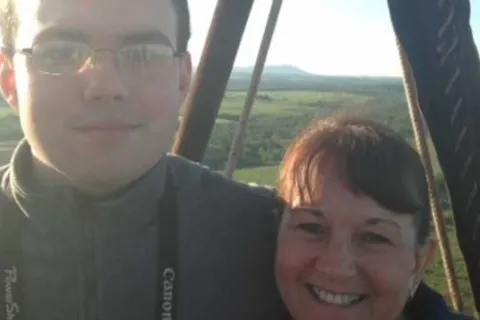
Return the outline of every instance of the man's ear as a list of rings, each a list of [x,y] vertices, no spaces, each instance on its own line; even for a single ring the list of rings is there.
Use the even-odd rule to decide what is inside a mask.
[[[191,55],[187,52],[188,53],[184,53],[180,59],[180,68],[179,89],[182,95],[182,97],[184,100],[189,91],[191,82],[192,72],[192,66]]]
[[[416,256],[416,260],[414,272],[414,278],[415,278],[414,282],[418,285],[419,282],[422,281],[424,275],[427,269],[433,261],[435,257],[437,246],[437,241],[434,235],[432,233],[427,239],[424,245],[417,249]]]
[[[12,58],[9,54],[0,51],[0,92],[5,101],[9,104],[12,109],[17,112],[18,110],[18,97],[16,87],[15,75],[14,71]]]

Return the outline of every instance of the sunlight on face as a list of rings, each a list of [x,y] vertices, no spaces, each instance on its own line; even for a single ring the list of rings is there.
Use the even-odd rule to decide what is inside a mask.
[[[283,298],[295,320],[394,320],[401,312],[407,299],[409,288],[415,276],[415,230],[412,216],[396,214],[380,206],[370,198],[353,195],[334,174],[326,174],[321,192],[312,204],[293,203],[291,212],[284,220],[280,230],[276,266],[276,277]]]
[[[104,187],[126,184],[137,178],[150,168],[170,149],[178,123],[178,111],[187,91],[190,77],[189,57],[176,58],[172,56],[163,63],[146,70],[145,76],[135,76],[131,73],[121,77],[112,53],[133,42],[147,46],[163,39],[176,48],[177,18],[171,0],[99,0],[93,1],[71,0],[18,0],[18,10],[20,25],[16,44],[18,49],[30,48],[33,44],[57,41],[66,41],[85,44],[95,49],[105,49],[98,58],[98,64],[93,68],[71,75],[52,75],[41,73],[36,69],[28,55],[15,54],[14,61],[18,109],[23,130],[34,154],[42,162],[75,183],[91,186]]]

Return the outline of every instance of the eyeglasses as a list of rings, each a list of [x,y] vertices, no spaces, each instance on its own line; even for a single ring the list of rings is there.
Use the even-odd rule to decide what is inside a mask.
[[[115,57],[115,65],[118,71],[128,74],[156,70],[166,65],[172,58],[182,56],[183,54],[175,51],[171,46],[164,44],[151,44],[146,43],[124,46],[117,50],[109,49],[95,49],[88,45],[79,42],[59,41],[45,41],[47,42],[35,43],[32,47],[19,50],[18,53],[29,55],[31,57],[33,67],[40,72],[51,75],[72,75],[83,71],[96,65],[97,57],[98,52],[104,51],[113,53]]]

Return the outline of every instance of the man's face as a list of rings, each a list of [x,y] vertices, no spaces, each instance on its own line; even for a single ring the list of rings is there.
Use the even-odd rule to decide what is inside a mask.
[[[17,0],[17,10],[20,23],[16,43],[17,50],[37,46],[37,54],[51,53],[48,57],[35,60],[31,55],[19,53],[15,54],[9,67],[4,63],[2,78],[2,87],[4,95],[13,107],[18,110],[23,130],[37,160],[81,187],[100,190],[119,187],[136,179],[153,166],[171,146],[178,123],[178,111],[188,88],[191,69],[189,56],[175,57],[169,49],[176,49],[177,17],[171,0]],[[88,46],[96,50],[95,61],[88,59],[73,73],[64,72],[88,50]],[[45,73],[45,69],[63,74]]]

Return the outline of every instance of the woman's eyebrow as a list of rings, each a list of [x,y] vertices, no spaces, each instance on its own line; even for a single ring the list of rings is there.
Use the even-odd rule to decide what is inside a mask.
[[[371,219],[367,219],[366,224],[370,225],[387,224],[391,225],[399,229],[401,229],[400,225],[396,222],[392,220],[388,219],[380,218],[369,218]]]
[[[317,208],[300,206],[299,207],[295,207],[290,210],[292,213],[305,212],[309,213],[314,216],[318,218],[323,218],[325,217],[324,213],[321,209]]]

